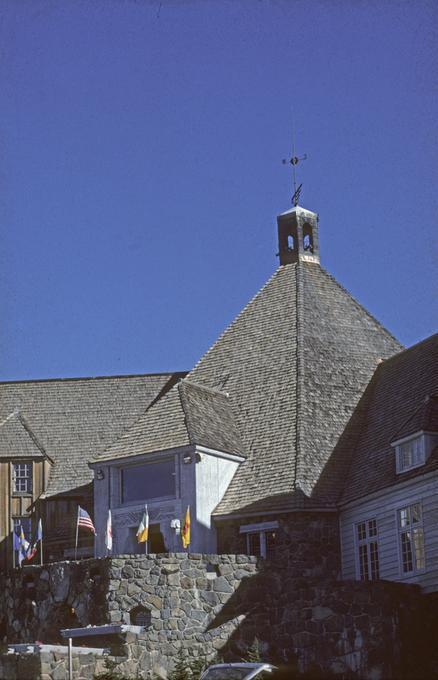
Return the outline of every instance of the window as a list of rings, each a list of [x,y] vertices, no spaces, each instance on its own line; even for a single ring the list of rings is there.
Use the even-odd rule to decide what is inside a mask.
[[[246,534],[246,546],[247,554],[269,559],[275,556],[276,547],[278,543],[278,522],[268,522],[252,525],[245,525],[240,527],[240,533]]]
[[[418,436],[407,441],[402,442],[396,445],[396,468],[397,474],[413,468],[423,465],[425,462],[425,457],[424,436]]]
[[[25,540],[29,543],[31,543],[32,535],[32,522],[31,517],[27,516],[19,517],[13,518],[13,529],[14,533],[18,538],[21,534],[21,530],[23,529]],[[18,547],[19,545],[16,539],[13,541],[14,559],[14,565],[18,565]]]
[[[32,493],[32,463],[19,463],[17,464],[13,464],[12,478],[13,482],[13,492],[16,493],[24,492],[25,493]]]
[[[26,540],[30,541],[31,537],[32,526],[32,522],[31,517],[25,516],[27,517],[17,517],[13,519],[15,533],[19,536],[21,532],[22,527]]]
[[[360,580],[375,580],[379,578],[379,566],[378,543],[377,520],[374,518],[356,524],[357,565],[357,575]]]
[[[422,509],[421,503],[416,503],[409,506],[397,510],[398,518],[399,538],[401,562],[402,574],[414,573],[425,569],[425,558],[424,539]]]
[[[126,503],[164,497],[174,497],[176,492],[175,478],[176,478],[174,458],[130,467],[122,469],[122,502]]]

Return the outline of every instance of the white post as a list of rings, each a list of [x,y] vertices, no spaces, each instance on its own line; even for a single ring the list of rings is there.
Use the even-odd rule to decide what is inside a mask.
[[[72,639],[70,636],[68,639],[68,674],[69,680],[73,680],[73,673],[72,652]]]

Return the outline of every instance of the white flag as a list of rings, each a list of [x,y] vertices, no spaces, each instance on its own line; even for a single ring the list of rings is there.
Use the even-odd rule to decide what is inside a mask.
[[[111,510],[109,510],[108,513],[106,532],[105,541],[106,547],[108,551],[112,551],[112,546],[113,542],[112,535],[112,525],[111,514]]]

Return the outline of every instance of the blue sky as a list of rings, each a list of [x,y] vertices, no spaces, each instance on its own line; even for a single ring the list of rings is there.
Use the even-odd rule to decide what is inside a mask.
[[[301,205],[320,214],[321,262],[358,300],[407,346],[436,331],[437,253],[438,3],[425,1],[201,0],[189,2],[125,0],[3,0],[0,9],[0,169],[1,291],[0,380],[188,370],[277,268],[276,215],[290,207],[291,176],[280,160],[290,154],[293,108],[297,152],[309,156],[298,168],[303,187]]]

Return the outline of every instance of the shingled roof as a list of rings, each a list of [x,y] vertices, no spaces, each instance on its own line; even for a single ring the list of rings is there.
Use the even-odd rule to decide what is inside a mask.
[[[4,421],[15,410],[21,413],[8,421],[6,442],[2,449],[4,456],[38,455],[39,446],[54,462],[46,495],[64,493],[92,481],[92,473],[88,466],[88,461],[123,433],[149,405],[174,384],[184,373],[166,373],[164,374],[70,379],[12,382],[0,383],[0,420]],[[33,443],[23,431],[24,421],[34,437]]]
[[[7,458],[15,457],[40,458],[46,456],[44,449],[22,416],[18,411],[12,411],[0,424],[0,457]]]
[[[187,380],[182,380],[169,391],[165,396],[152,406],[115,442],[99,456],[99,460],[109,460],[166,450],[197,444],[219,451],[240,456],[244,456],[244,451],[227,393],[197,385]]]
[[[438,467],[438,456],[433,454],[425,465],[400,474],[396,474],[395,453],[391,443],[404,436],[423,430],[438,432],[437,412],[438,394],[438,333],[398,354],[379,365],[363,399],[363,412],[355,434],[355,445],[349,447],[348,462],[344,456],[346,474],[342,484],[333,489],[333,493],[343,503],[362,497],[380,489],[399,483]]]
[[[189,374],[189,380],[214,389],[227,390],[248,458],[238,469],[222,501],[214,512],[218,516],[290,509],[307,505],[323,468],[380,360],[402,350],[401,345],[316,262],[299,261],[292,264],[281,266]]]

